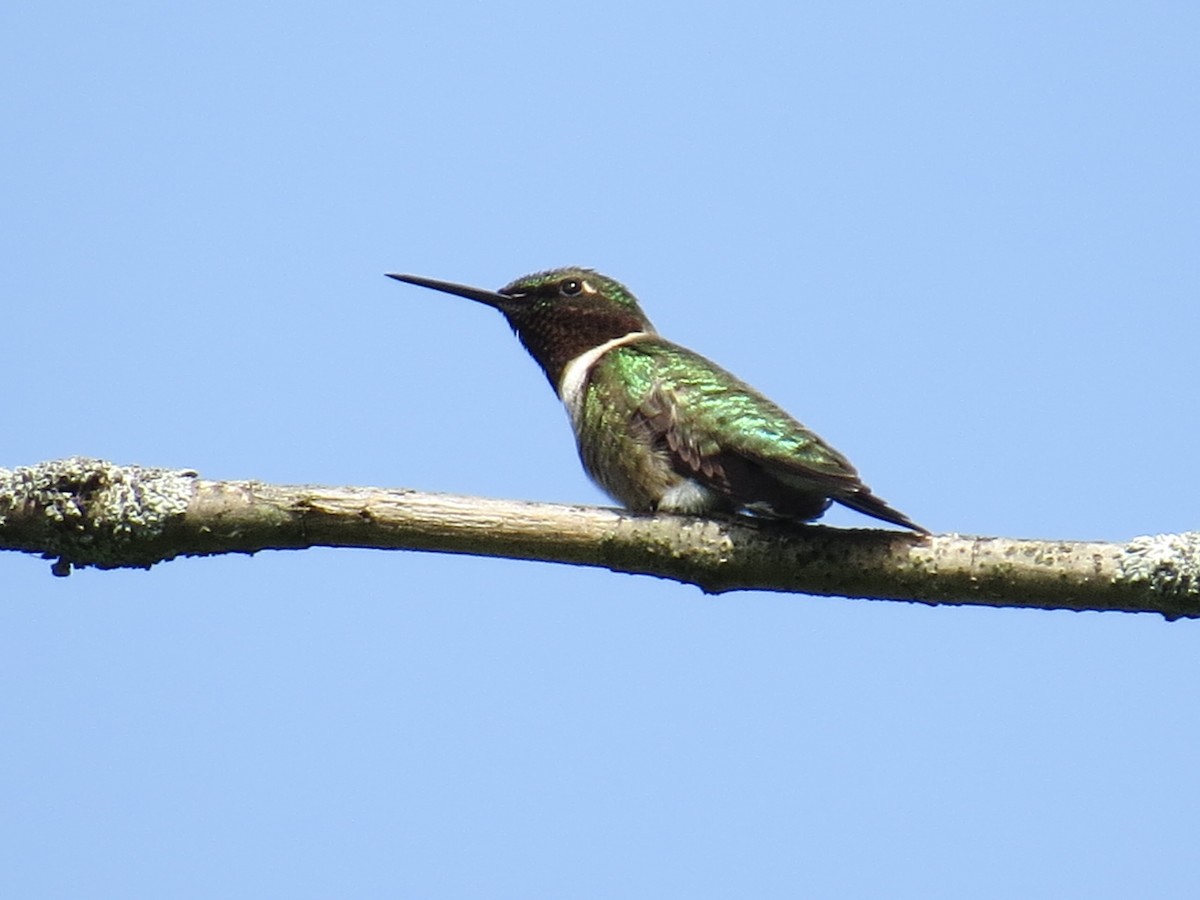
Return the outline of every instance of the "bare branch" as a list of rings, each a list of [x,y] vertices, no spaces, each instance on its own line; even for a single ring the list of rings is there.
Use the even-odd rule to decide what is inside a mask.
[[[653,575],[693,584],[710,593],[751,589],[924,602],[1052,609],[1157,612],[1169,618],[1200,617],[1200,533],[1137,538],[1126,544],[1024,540],[946,535],[927,537],[904,532],[812,526],[784,527],[752,521],[638,514],[612,509],[494,500],[400,489],[340,488],[204,481],[195,472],[114,465],[99,460],[73,458],[0,472],[0,548],[35,553],[56,560],[52,571],[65,576],[72,567],[143,568],[178,557],[324,546],[439,551],[604,567],[619,572]]]

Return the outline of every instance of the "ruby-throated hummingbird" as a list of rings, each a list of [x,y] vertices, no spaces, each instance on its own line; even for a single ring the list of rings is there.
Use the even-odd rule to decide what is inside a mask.
[[[584,468],[599,486],[629,509],[696,514],[731,512],[803,521],[820,517],[833,501],[879,519],[921,532],[927,531],[871,493],[847,459],[771,401],[707,359],[658,335],[633,295],[621,283],[586,268],[570,267],[523,276],[497,292],[413,275],[390,274],[396,280],[475,300],[499,310],[542,369],[568,411]]]

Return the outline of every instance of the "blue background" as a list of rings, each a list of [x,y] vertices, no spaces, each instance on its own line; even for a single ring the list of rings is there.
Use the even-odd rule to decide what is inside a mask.
[[[759,387],[848,454],[879,494],[936,531],[1106,541],[1198,527],[1195,402],[1200,230],[1200,8],[1192,3],[491,4],[473,3],[44,3],[4,11],[1,64],[5,400],[3,466],[78,454],[200,471],[206,478],[390,486],[550,501],[607,503],[580,471],[562,408],[494,311],[385,280],[384,271],[413,272],[494,287],[533,269],[590,264],[631,285],[663,333],[712,357]],[[675,583],[570,567],[424,554],[321,550],[173,562],[150,571],[50,577],[48,562],[8,553],[0,562],[0,894],[13,897],[869,897],[1195,896],[1200,625],[1145,616],[944,608],[756,593],[710,597]],[[831,524],[869,524],[845,510]]]

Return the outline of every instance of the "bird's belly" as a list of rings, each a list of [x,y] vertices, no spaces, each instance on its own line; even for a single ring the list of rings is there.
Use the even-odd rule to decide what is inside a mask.
[[[657,452],[651,447],[628,436],[621,436],[610,433],[597,435],[593,438],[582,438],[577,442],[581,464],[594,482],[613,498],[630,509],[649,511],[657,509],[661,498],[681,479],[672,469],[664,454]]]
[[[688,514],[700,514],[712,511],[720,506],[722,498],[708,487],[678,472],[673,466],[666,452],[632,436],[621,436],[609,434],[578,442],[579,455],[584,468],[595,483],[609,495],[627,508],[642,511],[660,510]]]

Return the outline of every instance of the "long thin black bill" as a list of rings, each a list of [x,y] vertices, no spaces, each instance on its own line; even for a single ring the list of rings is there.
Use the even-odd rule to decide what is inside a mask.
[[[412,275],[387,273],[387,277],[403,282],[474,300],[495,307],[511,301],[511,298],[497,292],[456,283]]]

